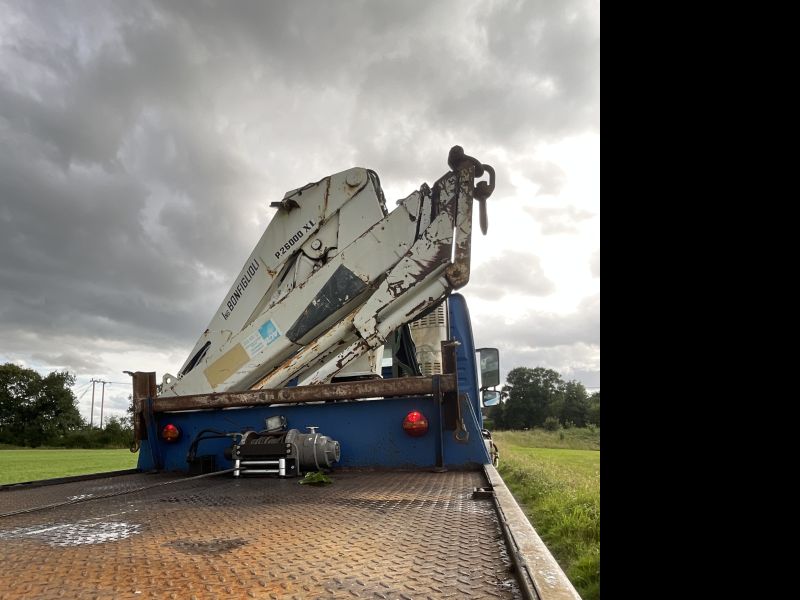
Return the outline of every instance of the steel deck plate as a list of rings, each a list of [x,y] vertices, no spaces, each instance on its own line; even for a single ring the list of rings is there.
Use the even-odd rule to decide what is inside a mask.
[[[232,479],[229,475],[181,482],[92,501],[0,518],[0,598],[317,598],[521,598],[491,499],[472,499],[473,488],[487,485],[483,472],[350,472],[334,472],[333,484],[322,487],[298,485],[298,479]],[[101,495],[169,481],[176,476],[139,474],[46,487],[0,491],[0,513],[61,502],[83,495]]]

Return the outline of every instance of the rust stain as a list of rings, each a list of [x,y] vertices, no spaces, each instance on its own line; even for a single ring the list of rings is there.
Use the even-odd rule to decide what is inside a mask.
[[[425,307],[433,303],[435,298],[429,296],[428,299],[421,302],[409,310],[405,315],[406,317],[410,317]]]
[[[408,378],[378,380],[366,382],[347,382],[300,386],[276,389],[254,390],[242,392],[226,392],[200,395],[167,397],[158,398],[154,404],[154,412],[160,412],[261,405],[259,404],[272,404],[379,397],[388,397],[408,395],[427,395],[433,393],[433,379],[428,377],[406,377]],[[454,376],[442,377],[440,386],[443,391],[457,388]],[[358,346],[358,350],[368,348],[368,342],[363,339]],[[345,359],[350,358],[353,353],[348,353],[337,366],[343,366]]]
[[[362,354],[364,350],[369,349],[368,344],[366,340],[360,340],[354,348],[337,361],[335,365],[339,368],[342,368],[352,360],[356,358]]]
[[[248,543],[243,538],[223,539],[203,540],[198,541],[187,539],[181,539],[165,543],[164,546],[170,547],[187,554],[220,554],[238,548]]]
[[[401,280],[388,284],[388,292],[395,298],[399,296],[404,292],[405,288],[404,281]]]

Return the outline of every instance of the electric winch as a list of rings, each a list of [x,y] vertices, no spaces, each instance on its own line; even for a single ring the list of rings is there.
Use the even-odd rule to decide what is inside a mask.
[[[225,451],[225,455],[234,465],[234,477],[245,475],[276,475],[282,477],[291,477],[298,476],[304,471],[317,471],[331,468],[340,458],[340,446],[339,442],[317,432],[317,426],[307,426],[308,433],[302,433],[297,429],[258,432],[249,431],[242,435],[240,440]]]

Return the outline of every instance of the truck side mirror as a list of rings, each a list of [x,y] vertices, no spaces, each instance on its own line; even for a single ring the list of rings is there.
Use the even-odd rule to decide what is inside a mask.
[[[500,384],[499,367],[499,351],[495,348],[480,348],[476,351],[479,357],[481,380],[481,388],[484,389],[494,387]]]
[[[495,390],[484,390],[482,393],[482,399],[484,407],[489,407],[497,405],[500,401],[500,392]]]

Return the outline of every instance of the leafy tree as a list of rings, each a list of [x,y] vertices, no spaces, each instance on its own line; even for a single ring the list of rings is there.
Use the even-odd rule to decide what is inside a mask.
[[[501,430],[511,428],[506,424],[505,415],[505,408],[508,397],[508,393],[501,388],[500,395],[500,401],[498,404],[487,409],[487,419],[492,423],[492,427],[486,426],[488,428]]]
[[[69,448],[128,448],[133,439],[133,430],[125,425],[126,419],[115,416],[111,416],[103,429],[86,426],[79,430],[70,433],[57,440],[57,445]]]
[[[133,437],[133,432],[127,423],[127,417],[122,417],[112,416],[106,423],[104,430],[98,437],[98,441],[105,447],[128,447],[132,441]]]
[[[558,419],[554,416],[548,416],[545,420],[543,426],[545,430],[550,431],[558,431],[562,426]]]
[[[587,423],[589,409],[588,394],[583,384],[573,380],[564,384],[558,417],[561,424],[566,426],[570,422],[575,426],[584,428]]]
[[[557,371],[540,367],[533,368],[517,367],[507,374],[507,384],[501,389],[501,403],[487,410],[487,417],[497,429],[520,429],[528,427],[552,427],[556,425],[567,427],[584,427],[590,424],[599,425],[599,391],[589,396],[584,385],[575,380],[564,382]]]
[[[0,442],[37,447],[53,440],[83,426],[84,422],[79,413],[76,399],[70,388],[75,382],[75,377],[67,372],[53,372],[44,377],[34,370],[21,367],[12,363],[0,364]]]
[[[588,407],[587,418],[588,422],[598,426],[600,426],[600,392],[598,391],[591,395],[588,400]]]
[[[507,400],[502,412],[503,427],[517,429],[528,427],[543,426],[546,418],[553,415],[553,408],[563,401],[563,392],[564,382],[556,371],[539,367],[533,369],[525,367],[518,367],[509,371],[503,391],[507,394]]]
[[[511,428],[506,424],[505,413],[505,400],[501,395],[501,402],[493,407],[489,407],[487,411],[487,416],[484,422],[486,428],[491,429],[496,429],[501,430]],[[491,428],[487,423],[492,422]]]
[[[134,410],[133,395],[129,394],[128,398],[129,404],[126,410],[126,416],[121,418],[122,425],[124,428],[133,429],[134,417]]]

